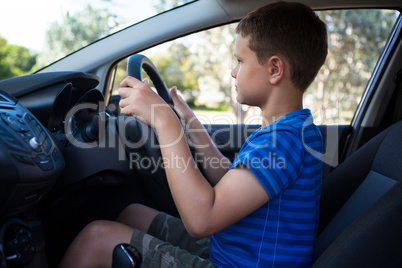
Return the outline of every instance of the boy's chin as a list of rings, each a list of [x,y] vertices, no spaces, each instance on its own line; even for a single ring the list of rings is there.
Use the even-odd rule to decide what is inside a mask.
[[[243,99],[245,98],[243,98],[238,94],[236,98],[236,100],[239,104],[244,105],[250,105]]]

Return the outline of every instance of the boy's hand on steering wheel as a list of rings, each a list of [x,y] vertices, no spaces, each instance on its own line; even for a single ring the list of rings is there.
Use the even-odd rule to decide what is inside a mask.
[[[122,97],[119,104],[122,109],[121,112],[126,115],[133,115],[146,123],[151,127],[156,128],[157,123],[161,121],[169,112],[173,113],[168,104],[157,94],[151,89],[147,80],[145,80],[142,82],[135,78],[128,75],[121,83],[121,87],[119,90],[119,95]]]

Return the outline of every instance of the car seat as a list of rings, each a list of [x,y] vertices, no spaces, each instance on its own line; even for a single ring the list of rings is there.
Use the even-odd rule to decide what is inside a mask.
[[[317,241],[315,250],[313,267],[402,267],[402,132],[402,120],[382,132],[363,146],[325,178],[322,185],[320,212],[320,218]]]

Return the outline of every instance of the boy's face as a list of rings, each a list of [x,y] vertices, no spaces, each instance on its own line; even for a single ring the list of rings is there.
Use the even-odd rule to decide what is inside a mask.
[[[237,64],[231,73],[232,77],[236,79],[235,86],[237,94],[237,101],[242,104],[253,106],[263,107],[267,100],[270,90],[268,61],[263,66],[259,63],[256,55],[248,46],[249,37],[244,37],[240,34],[237,35],[235,49],[235,56],[237,60]]]

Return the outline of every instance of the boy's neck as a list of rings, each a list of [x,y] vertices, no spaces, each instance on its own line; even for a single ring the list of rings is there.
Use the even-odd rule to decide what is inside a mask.
[[[287,94],[278,94],[275,96],[270,97],[264,107],[260,107],[262,111],[262,128],[263,128],[274,122],[283,116],[289,113],[294,111],[303,109],[303,94],[301,90],[295,89],[297,90],[293,90],[287,91]]]

